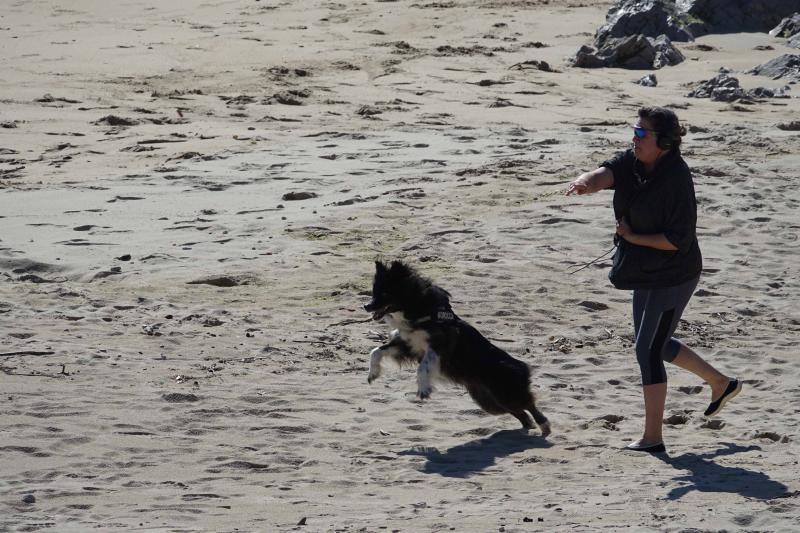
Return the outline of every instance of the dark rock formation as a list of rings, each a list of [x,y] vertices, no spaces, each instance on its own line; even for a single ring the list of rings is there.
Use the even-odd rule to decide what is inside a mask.
[[[738,79],[723,73],[709,80],[702,82],[686,96],[697,98],[710,98],[715,101],[723,101],[728,102],[737,100],[747,97],[746,92],[740,87]]]
[[[800,81],[800,55],[792,54],[786,54],[756,67],[747,73],[758,75],[771,77],[773,79],[784,79],[790,81]]]
[[[682,0],[677,2],[682,13],[688,16],[689,23],[687,30],[696,37],[708,33],[767,32],[780,23],[782,19],[800,11],[800,0]]]
[[[658,82],[655,74],[651,73],[635,81],[634,83],[644,86],[649,87],[656,87]]]
[[[770,35],[775,37],[790,38],[800,33],[800,13],[795,13],[793,16],[784,18],[779,25],[772,29],[769,33]]]
[[[776,89],[762,87],[758,87],[747,91],[740,87],[739,80],[726,73],[722,73],[710,80],[702,82],[686,96],[697,98],[709,98],[714,101],[731,102],[739,100],[751,100],[765,98],[787,98],[786,92],[788,87]]]
[[[766,32],[775,27],[782,19],[800,11],[800,0],[621,0],[608,11],[605,24],[597,30],[594,43],[596,49],[601,50],[608,45],[623,39],[641,35],[652,38],[667,37],[672,41],[691,41],[696,37],[710,33],[755,32]],[[588,68],[604,62],[607,55],[600,53],[601,59],[597,61],[587,58],[592,54],[583,49],[578,53],[583,59],[576,58],[576,63],[585,63]]]
[[[684,56],[674,47],[669,39],[663,35],[655,39],[642,35],[634,35],[629,37],[608,39],[604,45],[598,50],[588,46],[581,47],[573,60],[573,66],[587,68],[616,67],[630,69],[658,69],[665,66],[678,64],[684,60]]]
[[[693,40],[693,36],[684,28],[688,23],[688,19],[681,15],[674,0],[622,0],[609,10],[606,20],[606,24],[597,31],[595,37],[595,45],[600,48],[611,39],[617,39],[639,34],[655,38],[661,35],[665,35],[675,41],[688,41]]]

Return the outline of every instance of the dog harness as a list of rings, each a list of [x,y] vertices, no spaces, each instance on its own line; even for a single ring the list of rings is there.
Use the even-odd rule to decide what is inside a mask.
[[[438,324],[446,324],[453,323],[460,320],[452,310],[450,306],[440,306],[435,312],[430,315],[422,317],[413,321],[412,324],[417,325],[430,322]]]

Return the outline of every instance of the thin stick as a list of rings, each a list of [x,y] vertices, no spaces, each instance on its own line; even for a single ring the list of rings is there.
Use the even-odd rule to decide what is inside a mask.
[[[6,357],[22,355],[32,355],[36,356],[47,355],[51,355],[56,352],[50,351],[18,351],[16,352],[12,352],[0,353],[0,357]]]

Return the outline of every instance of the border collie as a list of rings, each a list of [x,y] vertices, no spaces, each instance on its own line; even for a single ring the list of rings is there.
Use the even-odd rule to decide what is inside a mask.
[[[465,387],[476,403],[485,411],[492,414],[509,413],[518,419],[524,428],[534,428],[534,420],[545,437],[551,432],[548,420],[536,407],[534,395],[530,388],[530,370],[528,365],[495,346],[473,327],[454,314],[449,303],[449,293],[418,274],[414,269],[399,261],[393,261],[389,266],[377,260],[371,301],[363,307],[377,320],[385,319],[393,329],[389,341],[371,351],[368,380],[370,384],[381,375],[381,360],[387,355],[399,364],[417,364],[417,398],[422,401],[431,395],[434,381],[442,378]]]

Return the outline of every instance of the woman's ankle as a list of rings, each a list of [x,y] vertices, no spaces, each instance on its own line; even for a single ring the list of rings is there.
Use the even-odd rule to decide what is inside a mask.
[[[716,398],[724,392],[726,387],[730,383],[731,379],[727,376],[721,374],[713,380],[709,380],[708,383],[711,388],[712,392],[712,399]]]

